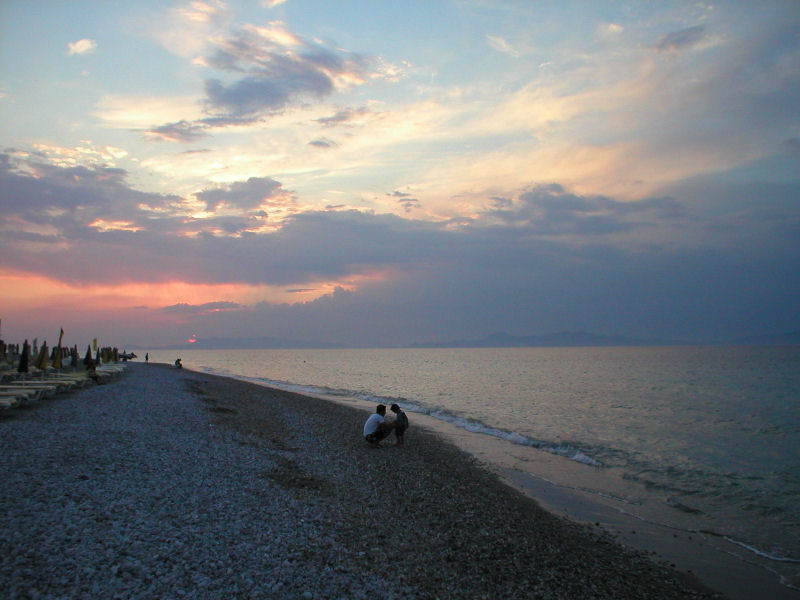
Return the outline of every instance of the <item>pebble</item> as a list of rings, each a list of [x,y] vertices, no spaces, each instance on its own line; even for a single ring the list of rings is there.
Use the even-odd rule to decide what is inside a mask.
[[[666,599],[712,597],[685,585],[672,571],[618,545],[606,535],[553,516],[506,486],[464,454],[427,433],[410,429],[402,454],[389,445],[380,454],[367,449],[359,436],[365,414],[347,407],[161,365],[132,363],[120,378],[8,412],[0,418],[0,586],[10,598],[276,598],[574,598],[588,589],[597,600],[639,598]]]

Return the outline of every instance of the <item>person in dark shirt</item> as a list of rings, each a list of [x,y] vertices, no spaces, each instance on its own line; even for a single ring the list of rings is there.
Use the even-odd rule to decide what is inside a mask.
[[[391,404],[390,410],[396,414],[394,429],[396,440],[396,444],[400,446],[404,445],[404,433],[410,424],[404,411],[396,404]]]

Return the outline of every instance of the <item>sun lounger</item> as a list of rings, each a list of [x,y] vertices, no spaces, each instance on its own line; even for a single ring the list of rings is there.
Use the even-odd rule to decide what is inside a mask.
[[[36,387],[53,388],[58,391],[64,391],[70,387],[70,382],[57,380],[28,380],[19,384],[28,387]],[[15,385],[13,384],[4,384],[7,385]]]
[[[56,384],[27,383],[7,384],[0,385],[0,391],[21,392],[31,391],[37,393],[35,399],[39,399],[45,396],[57,393],[60,387]]]
[[[21,399],[15,396],[0,396],[0,410],[6,410],[18,406],[22,403]]]
[[[44,391],[35,389],[26,389],[6,390],[0,389],[0,399],[8,401],[16,401],[16,404],[20,404],[30,400],[36,400],[40,398]]]
[[[88,379],[86,373],[77,373],[55,374],[48,375],[43,379],[35,380],[44,383],[55,383],[66,386],[69,388],[78,387],[82,387],[88,383]]]

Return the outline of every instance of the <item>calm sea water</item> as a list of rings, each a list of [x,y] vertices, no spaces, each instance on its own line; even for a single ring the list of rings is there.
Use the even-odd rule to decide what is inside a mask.
[[[591,471],[613,474],[610,492],[632,507],[650,505],[650,513],[692,531],[712,531],[728,538],[755,554],[783,564],[800,563],[800,347],[650,347],[638,348],[411,349],[343,350],[246,350],[151,352],[151,361],[172,362],[179,353],[185,366],[198,370],[254,380],[295,391],[365,401],[399,402],[410,414],[422,412],[477,432],[537,448],[589,466]]]

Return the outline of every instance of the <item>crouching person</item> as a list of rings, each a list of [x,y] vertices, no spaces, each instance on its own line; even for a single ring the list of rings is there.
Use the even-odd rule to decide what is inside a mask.
[[[386,405],[380,404],[376,407],[376,412],[368,418],[364,426],[363,434],[366,441],[374,447],[380,447],[380,441],[390,434],[394,427],[395,423],[387,423],[385,419],[386,409]]]

